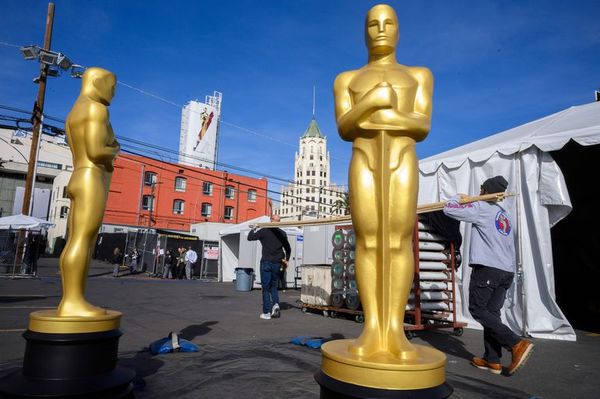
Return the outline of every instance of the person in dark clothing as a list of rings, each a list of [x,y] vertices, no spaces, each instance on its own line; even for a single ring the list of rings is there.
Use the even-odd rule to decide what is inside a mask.
[[[113,252],[113,277],[118,277],[120,266],[122,262],[122,256],[121,251],[119,247],[115,247],[114,251]]]
[[[259,240],[262,246],[262,255],[260,263],[260,271],[263,303],[262,308],[261,319],[269,319],[280,316],[279,296],[277,288],[281,266],[286,267],[291,255],[291,248],[285,232],[278,228],[263,228],[259,230],[253,227],[248,236],[248,240],[251,241]],[[278,215],[274,215],[271,218],[272,223],[281,221]]]
[[[177,279],[178,273],[178,265],[179,259],[178,254],[179,253],[174,250],[170,253],[170,269],[171,267],[170,278],[173,279]],[[179,251],[179,248],[176,250]]]
[[[39,235],[29,234],[29,241],[25,253],[25,261],[27,265],[25,272],[26,274],[37,275],[37,262],[41,252],[41,238]]]
[[[168,279],[172,278],[172,267],[173,257],[170,250],[167,250],[166,253],[164,261],[162,277],[164,279]]]

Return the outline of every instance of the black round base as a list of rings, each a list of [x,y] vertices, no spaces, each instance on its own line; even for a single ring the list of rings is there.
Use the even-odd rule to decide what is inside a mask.
[[[449,384],[445,383],[435,387],[416,390],[389,390],[372,388],[355,385],[336,380],[319,371],[313,376],[321,388],[320,393],[320,399],[443,399],[447,398],[453,393],[453,389]]]
[[[112,399],[132,397],[132,381],[136,373],[129,369],[117,366],[118,339],[123,334],[118,330],[94,333],[60,334],[39,333],[27,330],[23,335],[27,342],[22,369],[13,371],[0,380],[0,398],[71,398]]]

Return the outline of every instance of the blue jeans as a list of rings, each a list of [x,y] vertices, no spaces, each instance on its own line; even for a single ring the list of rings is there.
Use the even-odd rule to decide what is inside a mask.
[[[277,287],[279,276],[280,264],[278,263],[267,261],[260,261],[260,271],[262,292],[263,304],[263,313],[271,313],[272,307],[274,304],[279,303],[279,299]]]
[[[509,350],[521,340],[511,329],[502,323],[500,310],[503,306],[507,292],[513,281],[514,274],[494,268],[480,265],[472,265],[472,269],[469,290],[469,310],[474,319],[478,321],[484,328],[484,343],[485,351],[483,356],[485,360],[491,363],[500,363],[503,348]]]

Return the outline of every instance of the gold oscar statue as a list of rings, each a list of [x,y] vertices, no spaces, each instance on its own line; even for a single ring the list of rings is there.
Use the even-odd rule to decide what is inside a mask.
[[[356,239],[356,277],[365,319],[363,332],[358,339],[332,341],[323,345],[321,371],[335,380],[364,387],[387,390],[420,390],[444,385],[446,356],[433,348],[409,343],[404,333],[404,314],[414,275],[414,258],[412,241],[416,218],[418,183],[418,161],[415,150],[415,142],[424,140],[430,129],[432,105],[433,76],[426,67],[408,67],[397,63],[395,50],[399,37],[399,27],[396,13],[390,6],[379,4],[370,9],[366,17],[365,36],[369,59],[368,64],[360,69],[341,73],[334,82],[335,110],[339,133],[342,138],[353,143],[353,150],[349,173],[349,189],[352,202],[352,218]]]
[[[68,239],[60,259],[63,296],[58,308],[32,312],[29,318],[28,330],[23,334],[26,344],[23,361],[23,367],[0,379],[0,397],[23,398],[130,398],[133,387],[132,382],[135,372],[118,364],[118,342],[122,333],[119,328],[122,314],[116,311],[103,309],[92,305],[85,300],[84,294],[91,255],[103,217],[113,168],[112,162],[119,150],[109,119],[108,107],[114,95],[116,79],[112,72],[99,68],[88,68],[83,76],[81,92],[67,118],[66,133],[73,157],[74,171],[67,187],[71,205],[68,221]]]
[[[30,318],[30,329],[47,332],[88,332],[114,329],[119,327],[120,313],[93,306],[85,300],[84,296],[90,259],[95,245],[98,232],[102,222],[113,169],[113,160],[121,148],[115,138],[109,119],[108,107],[114,95],[116,79],[112,73],[102,68],[88,68],[83,76],[81,92],[67,118],[66,125],[66,134],[73,156],[74,171],[67,187],[67,193],[72,202],[68,218],[68,240],[60,258],[60,267],[63,291],[63,296],[58,309],[50,311],[33,312]]]

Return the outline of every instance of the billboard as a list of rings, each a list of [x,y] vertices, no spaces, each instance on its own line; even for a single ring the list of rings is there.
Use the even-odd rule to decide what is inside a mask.
[[[188,102],[182,110],[182,117],[179,148],[179,162],[187,165],[215,169],[216,158],[217,154],[218,126],[222,94],[216,91],[213,96],[207,96],[205,104],[196,100]]]

